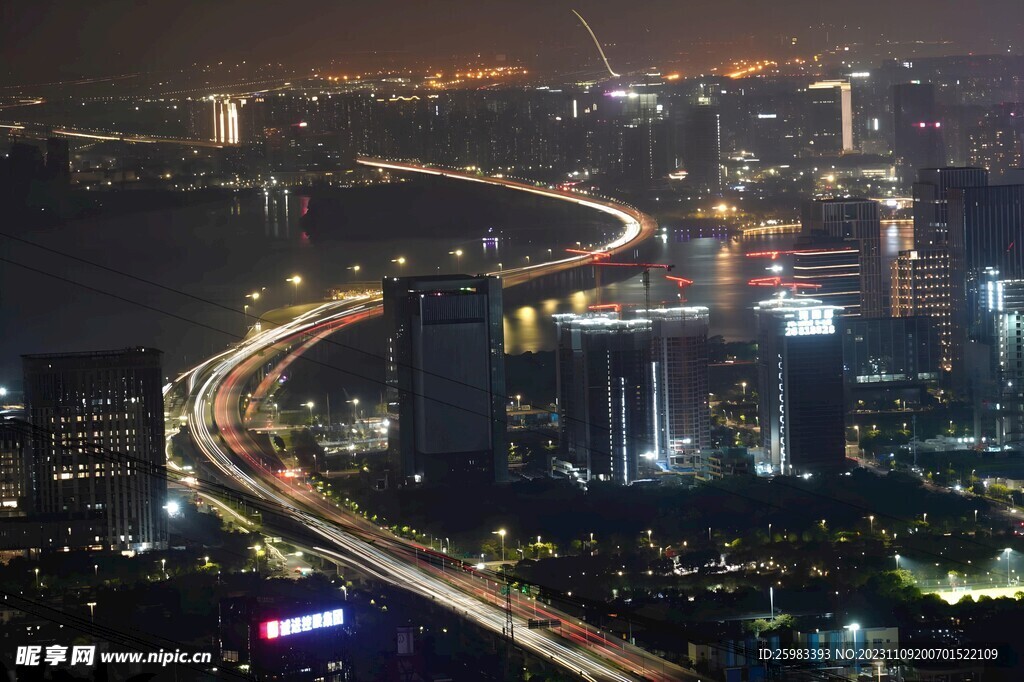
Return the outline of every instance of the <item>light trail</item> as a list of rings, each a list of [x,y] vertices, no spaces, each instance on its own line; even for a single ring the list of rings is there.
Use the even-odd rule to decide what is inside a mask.
[[[467,619],[495,632],[503,632],[506,621],[502,602],[493,594],[501,585],[479,572],[471,574],[456,566],[439,576],[436,566],[420,567],[418,557],[426,549],[390,535],[362,517],[350,515],[307,486],[291,484],[277,477],[257,455],[259,448],[243,425],[241,410],[242,394],[251,376],[267,362],[266,354],[287,353],[286,363],[335,330],[380,315],[383,309],[379,294],[324,303],[279,326],[250,335],[235,346],[181,374],[174,383],[188,386],[189,433],[212,465],[240,489],[276,506],[330,546],[314,549],[381,580],[444,604]],[[626,682],[640,677],[659,680],[703,679],[697,675],[655,657],[630,644],[610,641],[571,617],[533,602],[533,610],[563,620],[564,633],[527,629],[522,621],[531,616],[531,609],[516,600],[516,644],[588,680]],[[623,234],[601,250],[613,253],[630,247],[654,233],[656,221],[634,208],[558,190],[544,189],[506,179],[477,177],[453,171],[361,158],[364,165],[430,174],[488,183],[577,203],[615,216],[623,225]],[[590,263],[591,255],[581,255],[498,273],[507,288],[537,277]],[[651,671],[649,663],[656,663],[662,673]],[[261,399],[259,387],[253,397]]]
[[[613,77],[618,77],[621,75],[613,71],[601,45],[594,32],[580,13],[575,10],[571,10],[578,18],[591,37],[609,74]]]

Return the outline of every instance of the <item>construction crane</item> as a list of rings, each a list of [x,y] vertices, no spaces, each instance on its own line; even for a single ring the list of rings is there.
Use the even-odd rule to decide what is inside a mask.
[[[802,289],[821,289],[821,284],[797,282],[789,282],[783,281],[781,277],[777,276],[767,277],[755,278],[748,281],[748,285],[752,286],[771,287],[778,289],[789,289],[795,294]]]
[[[666,279],[677,283],[679,291],[679,302],[681,303],[686,302],[684,291],[686,287],[694,284],[693,280],[688,279],[676,276],[666,275]]]
[[[645,309],[650,311],[650,270],[655,269],[662,269],[668,272],[674,269],[675,265],[671,264],[639,263],[630,263],[610,262],[598,259],[591,265],[605,267],[631,267],[642,268],[642,281],[645,291]]]

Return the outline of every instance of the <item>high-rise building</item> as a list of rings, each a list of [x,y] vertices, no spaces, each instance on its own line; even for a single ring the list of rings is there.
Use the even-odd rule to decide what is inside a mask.
[[[986,268],[995,268],[1003,279],[1013,279],[1024,278],[1024,246],[1021,242],[1024,237],[1024,185],[992,185],[951,188],[949,192],[949,226],[951,247],[963,249],[963,269],[968,279],[977,279]]]
[[[167,535],[165,505],[166,493],[164,424],[160,351],[144,348],[123,350],[49,355],[23,356],[26,409],[33,431],[30,446],[33,480],[33,507],[39,517],[50,520],[91,518],[103,521],[104,534],[95,538],[95,546],[110,550],[145,550],[166,547]]]
[[[836,153],[849,153],[854,151],[853,134],[853,114],[851,84],[845,80],[827,80],[815,82],[808,86],[812,107],[811,123],[809,131],[816,151],[821,154]]]
[[[397,409],[397,418],[391,421],[390,447],[396,458],[402,484],[455,485],[500,481],[507,479],[508,455],[506,428],[504,352],[501,279],[463,275],[385,278],[383,282],[385,316],[387,327],[387,377],[390,404]]]
[[[5,419],[0,416],[0,518],[8,516],[23,515],[29,511],[30,489],[30,480],[26,455],[27,436],[29,432],[27,424],[19,421]]]
[[[711,103],[710,98],[702,97],[691,109],[684,127],[682,146],[684,166],[688,174],[687,179],[688,183],[703,191],[715,194],[721,191],[722,180],[720,115],[717,106]]]
[[[962,355],[963,347],[952,335],[951,310],[950,257],[948,248],[941,248],[902,251],[891,265],[891,294],[892,316],[897,317],[926,316],[931,318],[937,334],[939,345],[940,366],[947,373]]]
[[[970,128],[967,132],[967,153],[970,163],[987,169],[996,178],[1002,179],[1014,170],[1024,165],[1024,105],[1019,104],[1002,104],[991,109],[978,121],[978,125]]]
[[[799,284],[811,286],[797,290],[795,296],[799,299],[812,298],[843,309],[842,316],[856,316],[860,314],[860,251],[856,243],[823,235],[816,235],[798,240],[793,256],[793,280]]]
[[[986,271],[994,271],[1001,280],[1015,280],[1024,278],[1024,258],[1020,246],[1024,232],[1024,185],[994,185],[987,186],[952,188],[948,191],[948,211],[951,291],[950,300],[951,335],[954,345],[966,347],[969,341],[985,334],[983,316],[985,292],[983,283]],[[954,388],[962,392],[973,390],[968,377],[976,372],[965,365],[954,365]]]
[[[943,168],[922,168],[917,171],[917,180],[913,186],[913,201],[914,243],[915,249],[925,249],[949,245],[948,226],[948,201],[950,189],[988,185],[988,173],[984,168],[962,167],[945,167]]]
[[[836,327],[836,317],[841,310],[812,299],[798,300],[781,298],[761,302],[755,310],[757,322],[759,393],[759,420],[762,436],[762,444],[775,472],[784,475],[797,475],[840,470],[845,462],[845,421],[843,394],[843,369],[842,338]]]
[[[658,372],[652,361],[652,322],[646,319],[619,320],[616,314],[586,315],[554,315],[558,331],[558,347],[556,356],[559,421],[563,446],[578,465],[587,467],[587,479],[605,480],[627,485],[638,479],[639,457],[649,454],[653,459],[654,386]]]
[[[934,84],[913,82],[894,85],[892,90],[894,122],[893,133],[893,148],[899,178],[904,185],[911,185],[916,169],[942,167],[946,162],[942,131],[942,124],[937,115]]]
[[[999,280],[999,274],[991,271],[985,279],[982,304],[987,326],[981,339],[990,355],[983,377],[975,386],[976,436],[992,436],[999,445],[1021,447],[1024,443],[1024,279]]]
[[[708,379],[708,344],[709,310],[704,307],[679,307],[638,312],[641,316],[652,321],[652,396],[654,405],[652,450],[661,462],[668,463],[673,452],[692,451],[710,447],[710,417]]]
[[[809,236],[820,234],[833,238],[856,242],[859,254],[860,298],[859,313],[864,316],[873,317],[885,315],[885,282],[882,276],[881,229],[878,203],[868,199],[847,197],[806,202],[803,207],[802,233]]]

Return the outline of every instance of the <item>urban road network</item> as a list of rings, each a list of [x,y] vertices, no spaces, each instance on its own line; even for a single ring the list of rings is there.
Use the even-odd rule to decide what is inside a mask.
[[[242,397],[255,373],[273,356],[282,356],[273,371],[259,383],[250,400],[249,418],[268,393],[284,368],[321,340],[340,329],[383,313],[382,297],[374,294],[323,303],[283,324],[249,334],[243,341],[182,374],[169,389],[184,388],[187,398],[179,416],[187,419],[193,441],[227,485],[283,511],[278,515],[264,513],[264,526],[334,562],[346,564],[365,574],[432,599],[479,626],[500,633],[506,630],[505,596],[500,593],[505,580],[488,571],[466,570],[461,561],[446,562],[437,553],[395,536],[362,517],[342,509],[298,479],[282,479],[261,459],[261,449],[248,432],[242,412]],[[706,679],[548,606],[517,594],[511,600],[515,644],[589,680],[699,680]],[[623,224],[623,233],[601,249],[613,255],[632,247],[655,233],[656,220],[636,209],[606,199],[536,186],[505,178],[478,176],[453,170],[360,157],[359,163],[384,170],[423,173],[495,185],[566,201],[611,214]],[[506,288],[588,263],[591,256],[580,255],[498,272]],[[560,630],[527,629],[526,619],[561,619]]]

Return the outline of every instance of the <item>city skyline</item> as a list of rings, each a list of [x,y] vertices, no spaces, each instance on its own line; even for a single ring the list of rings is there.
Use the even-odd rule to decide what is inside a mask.
[[[1018,1],[718,2],[383,2],[41,2],[13,1],[0,8],[0,580],[7,636],[0,669],[13,678],[147,675],[159,680],[238,678],[295,682],[584,679],[590,682],[918,679],[1007,682],[1021,678],[1024,557],[1024,7]]]

